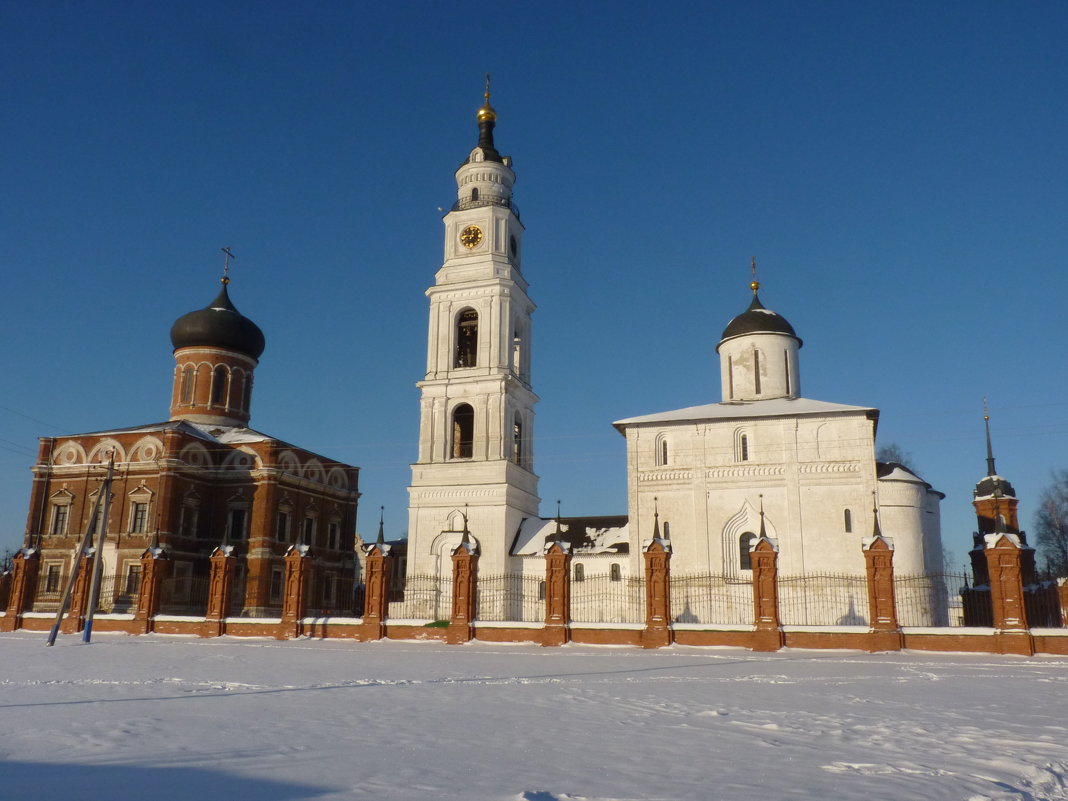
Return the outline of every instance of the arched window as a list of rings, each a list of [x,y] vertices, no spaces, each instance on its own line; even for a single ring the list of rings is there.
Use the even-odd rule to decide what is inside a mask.
[[[760,352],[754,348],[753,354],[754,384],[755,394],[759,395],[761,392],[760,367]]]
[[[516,329],[513,336],[512,351],[512,371],[516,376],[521,377],[523,365],[522,362],[522,337],[520,331]]]
[[[791,391],[790,386],[790,363],[788,351],[784,350],[784,362],[785,388],[786,394],[789,395]]]
[[[226,389],[227,373],[226,368],[220,365],[215,368],[212,375],[211,405],[222,405],[226,397]]]
[[[538,593],[538,600],[546,600],[546,582],[543,580],[539,582]]]
[[[242,410],[249,413],[250,407],[250,400],[252,388],[252,376],[251,374],[246,377],[244,388],[244,394]]]
[[[670,539],[670,522],[664,521],[662,525],[662,535],[664,539]]]
[[[752,566],[750,548],[753,542],[756,538],[755,534],[751,532],[745,532],[739,538],[739,568],[742,570],[751,570]]]
[[[732,401],[734,398],[733,364],[732,356],[728,356],[727,372],[728,374],[728,396]]]
[[[518,411],[515,416],[513,430],[513,459],[516,464],[522,464],[523,456],[523,428],[522,419]]]
[[[244,381],[247,379],[242,371],[235,371],[231,376],[231,394],[233,401],[228,405],[239,407],[244,397]]]
[[[852,532],[852,521],[851,510],[845,508],[844,513],[844,530],[847,534]]]
[[[194,367],[187,365],[182,372],[182,376],[180,394],[180,402],[186,404],[191,403],[192,399],[194,379]]]
[[[467,309],[459,315],[456,330],[456,344],[454,366],[458,368],[474,367],[477,363],[478,331],[478,313],[472,309]]]
[[[610,580],[616,582],[621,580],[621,569],[619,564],[614,563],[610,565]]]
[[[574,582],[582,582],[585,580],[584,569],[583,565],[579,564],[574,564]]]
[[[668,442],[666,438],[660,437],[657,442],[656,463],[658,465],[668,465],[669,453]]]
[[[451,450],[452,458],[473,458],[473,444],[474,412],[471,406],[466,404],[461,404],[454,409],[452,417],[452,446]]]
[[[479,198],[479,189],[476,187],[472,188],[471,195],[471,200],[476,202]]]
[[[747,434],[741,434],[739,442],[739,461],[749,461],[749,446]]]

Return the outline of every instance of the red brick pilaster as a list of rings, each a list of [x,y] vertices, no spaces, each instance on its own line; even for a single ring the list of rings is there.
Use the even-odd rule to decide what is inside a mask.
[[[252,506],[250,512],[248,549],[246,564],[246,584],[245,607],[252,610],[252,614],[259,615],[268,607],[272,568],[272,545],[275,539],[274,528],[277,516],[279,488],[276,478],[269,476],[259,481],[252,495]]]
[[[477,569],[479,558],[477,548],[469,543],[461,543],[452,553],[452,607],[449,625],[446,631],[446,642],[450,644],[458,644],[470,641],[474,636],[473,623],[476,611]]]
[[[288,550],[285,557],[285,582],[281,623],[278,639],[301,637],[303,626],[302,621],[305,615],[308,586],[310,581],[313,562],[308,545],[292,545]]]
[[[148,633],[154,630],[153,620],[159,611],[163,580],[169,575],[170,561],[163,548],[149,548],[142,555],[137,605],[135,611],[135,628],[140,633]]]
[[[556,646],[566,644],[570,639],[570,602],[571,558],[570,545],[556,540],[545,551],[546,566],[545,583],[545,627],[543,631],[542,646]]]
[[[655,536],[645,548],[643,552],[645,570],[646,612],[645,628],[642,633],[642,647],[652,648],[670,645],[672,641],[672,635],[670,611],[670,567],[671,545],[667,540]]]
[[[384,623],[387,613],[392,559],[389,555],[389,546],[382,543],[375,543],[368,547],[365,566],[365,605],[360,636],[361,640],[380,640],[385,634]]]
[[[86,612],[87,613],[93,568],[95,561],[95,549],[89,548],[81,560],[72,590],[68,611],[61,623],[60,632],[65,633],[72,633],[81,632],[84,628]]]
[[[1058,595],[1062,627],[1068,628],[1068,578],[1059,578],[1057,581],[1057,591]]]
[[[36,549],[25,548],[18,551],[14,556],[5,617],[0,619],[0,631],[13,631],[22,627],[23,613],[29,610],[36,589],[39,567],[39,553]]]
[[[753,649],[759,651],[772,651],[781,649],[785,643],[779,615],[777,587],[777,545],[767,537],[760,537],[750,549],[750,553],[753,581],[755,630],[753,640]]]
[[[986,536],[985,552],[990,579],[991,597],[997,652],[1030,655],[1034,654],[1034,643],[1028,627],[1021,574],[1021,544],[1016,534],[997,533]]]
[[[233,554],[233,546],[220,546],[215,549],[210,558],[210,572],[208,601],[203,632],[205,636],[220,636],[225,633],[225,621],[229,613],[231,594],[237,559]]]
[[[896,611],[893,571],[893,545],[885,538],[877,535],[865,541],[863,546],[866,568],[870,627],[870,652],[900,650],[903,644]]]

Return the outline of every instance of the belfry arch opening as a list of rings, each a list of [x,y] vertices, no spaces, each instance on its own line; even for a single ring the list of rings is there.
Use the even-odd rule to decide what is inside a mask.
[[[466,309],[458,315],[456,327],[454,367],[459,368],[473,367],[477,365],[478,333],[478,325],[479,321],[478,314],[474,309]]]
[[[474,414],[473,408],[467,404],[460,404],[453,410],[452,419],[452,430],[451,457],[455,459],[463,459],[472,458],[473,454]]]

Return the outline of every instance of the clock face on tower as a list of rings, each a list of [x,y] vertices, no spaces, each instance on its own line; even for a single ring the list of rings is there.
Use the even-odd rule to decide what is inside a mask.
[[[461,243],[468,249],[472,249],[479,245],[483,238],[483,232],[477,225],[469,225],[460,232],[459,238]]]

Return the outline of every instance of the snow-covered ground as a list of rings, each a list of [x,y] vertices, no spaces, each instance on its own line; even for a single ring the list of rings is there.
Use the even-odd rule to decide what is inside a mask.
[[[275,641],[226,638],[203,640],[158,636],[97,635],[89,647],[70,636],[46,649],[43,634],[0,635],[0,798],[93,801],[100,799],[283,801],[290,799],[482,799],[534,801],[629,799],[864,799],[1068,799],[1068,658],[908,653],[892,655],[799,651],[760,654],[727,649],[502,646],[476,643],[460,646],[412,642]]]

